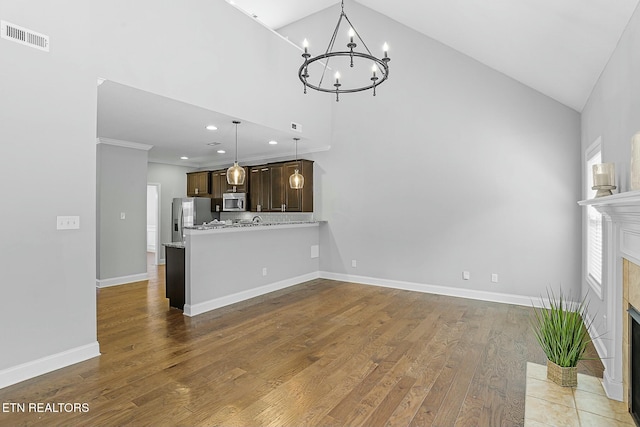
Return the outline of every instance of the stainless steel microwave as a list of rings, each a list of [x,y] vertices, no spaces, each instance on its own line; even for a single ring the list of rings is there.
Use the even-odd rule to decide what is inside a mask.
[[[246,193],[223,193],[223,211],[247,211],[247,205],[246,201],[247,197]]]

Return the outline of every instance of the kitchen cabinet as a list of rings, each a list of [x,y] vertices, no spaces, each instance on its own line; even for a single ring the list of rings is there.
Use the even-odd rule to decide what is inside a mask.
[[[200,171],[198,172],[193,172],[187,173],[187,196],[192,197],[206,197],[210,195],[210,171]]]
[[[285,210],[285,205],[284,170],[284,164],[272,164],[270,167],[270,183],[269,187],[270,195],[269,211],[273,211],[276,212]]]
[[[270,200],[270,193],[269,189],[270,183],[270,170],[268,165],[251,166],[249,173],[249,197],[250,211],[256,212],[267,211],[269,210]]]
[[[313,212],[313,161],[300,160],[293,162],[274,163],[252,167],[249,174],[250,178],[250,210],[254,212]],[[305,187],[299,191],[289,188],[289,176],[294,173],[296,167],[305,178]]]
[[[245,172],[245,183],[240,186],[235,186],[228,184],[226,176],[227,169],[217,170],[211,172],[211,187],[212,211],[217,212],[222,211],[222,195],[227,192],[247,193],[249,178],[249,168],[244,166]]]
[[[222,199],[222,195],[226,190],[227,183],[226,180],[226,170],[220,170],[211,172],[212,199],[212,212],[220,212],[223,210]]]
[[[300,160],[292,162],[288,162],[284,164],[284,187],[285,195],[284,202],[286,206],[286,211],[291,212],[313,212],[313,162],[308,160]],[[304,176],[304,185],[302,189],[292,189],[289,184],[289,177],[294,173],[296,169]]]

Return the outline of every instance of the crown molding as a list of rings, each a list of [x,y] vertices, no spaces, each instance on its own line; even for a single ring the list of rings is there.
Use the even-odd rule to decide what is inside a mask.
[[[104,144],[134,149],[145,151],[150,151],[153,145],[144,144],[133,142],[114,139],[108,138],[103,138],[99,137],[101,138],[96,138],[96,144]]]

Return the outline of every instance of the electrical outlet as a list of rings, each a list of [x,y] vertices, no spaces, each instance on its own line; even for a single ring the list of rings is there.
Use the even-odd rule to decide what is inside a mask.
[[[126,218],[126,214],[125,212],[121,212],[120,214],[120,218],[121,220],[125,220]]]
[[[311,248],[310,252],[310,256],[313,260],[313,258],[318,258],[319,256],[319,245],[312,245]]]
[[[470,272],[468,271],[463,271],[463,279],[466,280],[470,280]]]
[[[491,281],[494,283],[498,283],[498,274],[494,273],[491,276]]]
[[[352,260],[351,263],[352,268],[356,268],[357,266],[357,260]]]
[[[262,275],[265,276],[267,276],[267,268],[265,267],[263,267],[262,271]]]
[[[74,229],[80,229],[80,216],[57,216],[57,230]]]

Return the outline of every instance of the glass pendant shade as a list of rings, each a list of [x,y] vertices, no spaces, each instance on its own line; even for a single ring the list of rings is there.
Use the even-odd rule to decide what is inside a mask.
[[[292,189],[302,189],[304,186],[304,175],[300,174],[298,169],[296,169],[294,173],[289,178],[289,184]]]
[[[246,173],[244,168],[238,165],[237,160],[233,166],[228,169],[226,174],[228,185],[235,185],[239,186],[244,184],[245,178]]]
[[[237,161],[238,145],[238,124],[240,124],[240,121],[235,120],[232,122],[235,126],[235,158],[234,165],[228,169],[227,168],[226,176],[228,184],[236,186],[244,185],[246,172],[244,168],[239,166]]]

